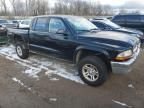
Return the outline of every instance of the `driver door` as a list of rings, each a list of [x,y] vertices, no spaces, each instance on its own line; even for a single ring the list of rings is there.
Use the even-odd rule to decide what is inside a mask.
[[[73,46],[74,44],[69,40],[71,40],[70,38],[71,36],[69,30],[68,30],[66,25],[63,20],[64,19],[58,18],[50,18],[49,23],[49,33],[48,35],[50,39],[50,43],[52,43],[47,45],[49,45],[48,47],[59,54],[60,55],[62,56],[60,57],[64,57],[70,59],[72,59],[69,57],[72,57],[73,51]],[[63,33],[62,33],[58,31],[63,31]]]

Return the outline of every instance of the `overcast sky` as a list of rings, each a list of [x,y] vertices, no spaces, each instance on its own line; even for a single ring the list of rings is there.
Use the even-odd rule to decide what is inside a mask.
[[[124,5],[125,3],[132,2],[138,2],[143,3],[143,0],[98,0],[103,4],[107,4],[111,5],[116,6]],[[94,1],[99,1],[97,0],[91,0]]]
[[[144,0],[84,0],[86,1],[90,2],[88,1],[94,2],[98,2],[98,1],[102,4],[106,5],[109,4],[107,5],[118,6],[124,5],[128,3],[130,4],[127,5],[132,5],[130,3],[135,4],[135,3],[139,4],[137,3],[142,4],[144,5]],[[53,6],[55,5],[53,4],[57,1],[55,0],[48,0],[50,5]],[[9,5],[9,0],[5,0],[7,1],[7,5]],[[22,1],[23,1],[24,0],[22,0]]]

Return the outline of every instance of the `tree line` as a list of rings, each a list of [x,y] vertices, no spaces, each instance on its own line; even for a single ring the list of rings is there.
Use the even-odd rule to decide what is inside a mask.
[[[11,15],[14,16],[34,16],[39,15],[56,14],[67,14],[83,16],[104,15],[111,15],[113,14],[113,10],[111,6],[107,5],[101,5],[100,2],[90,2],[82,0],[57,0],[57,1],[52,8],[47,0],[9,0],[10,7],[9,5],[8,7],[6,0],[0,0],[0,15],[5,16]]]

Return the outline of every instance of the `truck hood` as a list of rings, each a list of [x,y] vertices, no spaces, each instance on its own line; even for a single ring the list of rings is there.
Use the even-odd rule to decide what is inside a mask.
[[[143,36],[143,32],[140,31],[135,29],[127,28],[121,27],[123,28],[120,28],[117,30],[127,32],[133,34],[137,34],[141,36]]]
[[[139,39],[137,37],[133,37],[127,34],[115,32],[109,31],[98,31],[100,32],[90,33],[92,32],[82,33],[78,35],[78,39],[79,41],[83,41],[90,44],[90,43],[95,44],[102,46],[104,45],[105,47],[108,46],[112,48],[120,48],[120,49],[124,47],[128,48],[132,48],[133,47],[138,43],[139,43]]]

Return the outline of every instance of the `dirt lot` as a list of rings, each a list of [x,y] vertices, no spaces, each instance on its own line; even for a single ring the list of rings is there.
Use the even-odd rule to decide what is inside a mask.
[[[81,81],[78,76],[75,67],[69,63],[65,61],[59,60],[52,57],[46,57],[32,54],[28,60],[21,60],[16,56],[13,48],[4,46],[0,48],[0,108],[144,108],[144,67],[143,69],[144,63],[144,55],[142,51],[141,54],[132,72],[126,75],[117,75],[109,74],[109,78],[105,84],[101,86],[96,88],[88,86]]]

